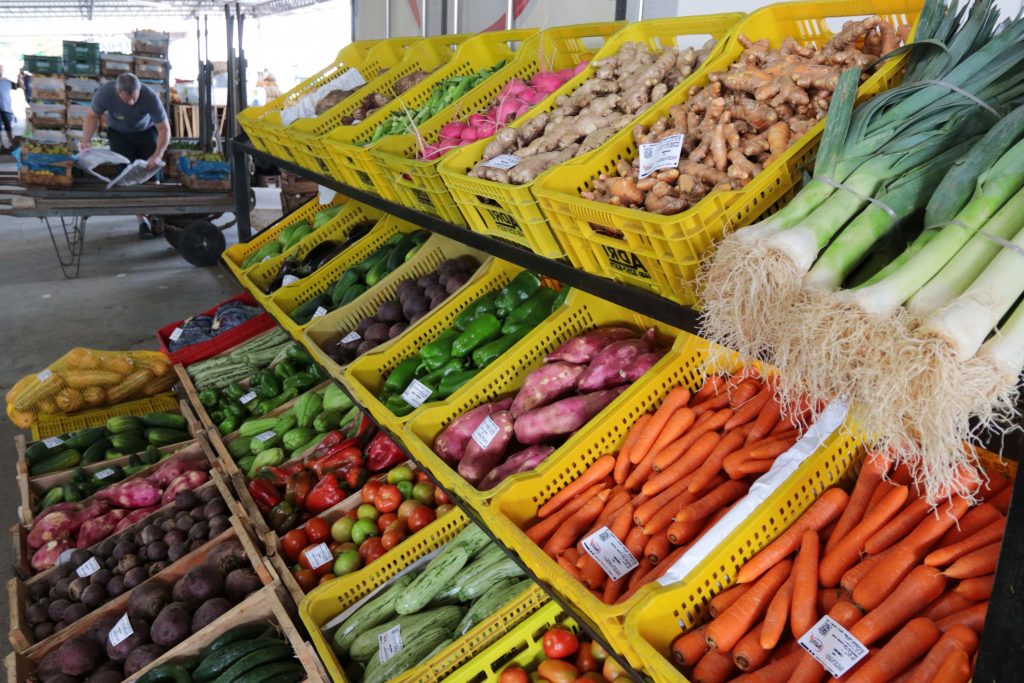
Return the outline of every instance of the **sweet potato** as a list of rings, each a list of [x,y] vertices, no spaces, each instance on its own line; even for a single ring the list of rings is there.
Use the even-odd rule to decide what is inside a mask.
[[[139,480],[128,480],[114,485],[97,493],[95,497],[118,507],[132,509],[148,507],[161,503],[162,489],[152,482],[145,479]]]
[[[588,363],[603,349],[614,341],[635,338],[636,333],[628,328],[620,327],[600,327],[568,341],[547,356],[546,362],[561,361],[577,364]]]
[[[118,523],[128,515],[129,511],[125,509],[115,509],[99,517],[88,520],[82,524],[77,533],[76,548],[86,548],[98,543],[115,532]]]
[[[624,378],[627,383],[631,383],[637,380],[667,354],[667,350],[658,350],[642,354],[626,367],[624,371]]]
[[[148,478],[152,482],[161,487],[165,487],[178,477],[186,472],[194,470],[207,469],[200,462],[192,461],[179,457],[166,461],[157,468]]]
[[[578,380],[586,370],[585,366],[559,361],[546,364],[527,375],[510,408],[512,415],[517,418],[528,411],[542,407],[573,392],[577,385]]]
[[[525,445],[534,445],[555,437],[568,435],[579,429],[626,389],[624,385],[612,389],[571,397],[526,413],[517,418],[515,424],[515,433],[517,440]]]
[[[193,470],[184,473],[175,478],[166,488],[160,501],[162,505],[166,505],[174,500],[177,493],[181,491],[192,490],[207,482],[210,478],[208,472],[201,470]]]
[[[638,358],[650,350],[646,341],[639,339],[630,339],[613,342],[606,347],[592,360],[590,364],[580,377],[577,386],[579,392],[590,392],[613,387],[626,383],[626,371]]]
[[[508,409],[511,404],[509,399],[481,405],[459,416],[434,439],[434,451],[444,460],[450,464],[455,464],[461,459],[472,434],[483,420],[491,413]]]
[[[142,508],[131,511],[120,520],[114,530],[114,534],[144,518],[159,508],[159,506],[152,506],[150,507]]]
[[[28,547],[35,550],[52,541],[67,539],[78,531],[81,525],[75,512],[70,510],[48,513],[34,522],[27,538]]]
[[[461,476],[474,485],[482,479],[497,465],[503,461],[508,444],[512,440],[514,419],[510,411],[497,411],[488,416],[496,425],[498,429],[485,448],[480,446],[476,441],[470,438],[459,462],[458,471]]]
[[[533,445],[511,456],[503,463],[489,472],[476,487],[480,490],[488,490],[498,485],[508,477],[514,474],[531,470],[535,468],[550,456],[554,451],[554,447],[541,445]]]
[[[48,541],[36,550],[30,561],[31,568],[36,572],[40,572],[54,566],[59,558],[60,554],[71,547],[66,539]]]

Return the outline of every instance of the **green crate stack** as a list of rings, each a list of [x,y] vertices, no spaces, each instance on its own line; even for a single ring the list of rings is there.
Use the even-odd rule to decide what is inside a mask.
[[[63,41],[64,69],[65,74],[77,76],[99,76],[100,68],[99,43],[76,41]]]

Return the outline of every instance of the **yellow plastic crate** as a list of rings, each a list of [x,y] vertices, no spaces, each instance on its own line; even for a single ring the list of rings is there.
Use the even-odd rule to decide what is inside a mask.
[[[269,295],[265,293],[266,288],[272,283],[285,259],[289,258],[301,261],[314,247],[328,240],[343,241],[355,226],[365,222],[377,223],[384,215],[382,211],[356,201],[349,201],[335,217],[307,236],[289,250],[281,254],[254,266],[245,272],[240,280],[241,284],[256,297],[259,302],[265,306],[267,301],[275,294],[283,289],[299,286],[308,277],[281,288]]]
[[[255,266],[243,269],[241,264],[253,253],[269,242],[276,240],[284,228],[304,220],[312,224],[316,214],[324,208],[344,204],[348,199],[341,195],[337,195],[329,205],[321,205],[317,196],[310,200],[294,211],[288,214],[256,235],[248,242],[235,244],[225,250],[222,254],[221,258],[235,277],[241,282],[243,273]]]
[[[325,352],[325,347],[354,330],[362,319],[373,315],[382,303],[397,299],[397,286],[406,279],[419,277],[434,272],[442,261],[465,255],[475,256],[480,262],[482,271],[489,257],[484,253],[439,235],[433,235],[424,243],[415,257],[398,268],[375,286],[353,301],[302,327],[300,341],[321,367],[333,377],[341,378],[343,368]],[[382,351],[385,345],[399,342],[406,337],[404,333],[375,348],[374,352]]]
[[[545,357],[565,342],[583,333],[600,326],[625,324],[641,332],[648,327],[656,328],[664,341],[671,343],[681,334],[679,330],[579,290],[570,293],[565,305],[526,337],[498,362],[492,363],[466,386],[470,389],[457,401],[449,399],[442,404],[425,407],[411,415],[404,428],[402,439],[414,458],[448,491],[453,493],[477,513],[486,514],[489,501],[499,495],[517,482],[546,472],[574,453],[572,439],[558,449],[533,471],[512,475],[493,489],[481,491],[468,482],[434,452],[432,447],[435,437],[457,417],[479,405],[515,395],[529,373],[543,365]],[[628,401],[636,386],[644,384],[641,380],[592,419],[592,423],[601,423],[605,417],[616,412],[618,404]],[[655,375],[673,361],[666,356],[644,376]]]
[[[508,241],[547,257],[559,258],[566,253],[552,232],[539,208],[533,190],[539,181],[557,169],[552,168],[538,175],[534,181],[521,185],[502,184],[467,175],[481,158],[489,140],[472,143],[445,156],[437,166],[444,182],[472,230]],[[712,37],[719,41],[703,65],[669,93],[666,98],[685,91],[724,48],[724,38],[743,15],[736,13],[653,20],[631,24],[609,38],[595,56],[597,60],[613,55],[626,42],[639,41],[658,51],[667,46],[699,44]],[[590,66],[530,110],[533,116],[523,116],[508,126],[517,129],[539,114],[556,108],[556,101],[560,96],[570,94],[595,74],[597,68]],[[589,159],[597,149],[578,158]]]
[[[779,509],[774,517],[765,513],[755,520],[756,536],[750,536],[742,547],[729,538],[726,544],[739,549],[731,555],[722,552],[696,567],[685,583],[668,589],[645,599],[626,618],[626,637],[635,644],[639,655],[648,663],[648,671],[658,683],[690,682],[671,663],[670,647],[676,637],[707,621],[707,605],[713,597],[731,586],[743,565],[802,515],[813,499],[792,509]],[[977,447],[981,463],[990,471],[1014,477],[1018,464]],[[852,487],[861,458],[857,458],[840,483],[848,490]]]
[[[461,99],[417,127],[418,136],[413,134],[387,136],[374,145],[371,152],[394,186],[401,204],[419,209],[454,224],[464,226],[465,220],[436,169],[441,158],[429,161],[419,160],[420,141],[437,142],[440,130],[451,120],[463,120],[470,115],[488,109],[509,81],[517,78],[527,83],[540,70],[553,71],[574,67],[581,62],[592,59],[597,48],[596,44],[622,27],[622,23],[603,22],[547,29],[525,40],[512,61]]]
[[[63,416],[41,416],[32,426],[31,431],[33,440],[43,439],[105,424],[110,417],[119,416],[139,416],[152,412],[181,412],[178,400],[173,392],[167,392],[148,398],[134,400],[103,408],[98,408]]]
[[[416,416],[416,412],[435,402],[427,402],[406,416],[396,416],[379,399],[386,378],[399,363],[418,353],[421,348],[451,328],[456,317],[480,296],[503,288],[523,269],[510,263],[493,259],[486,266],[481,268],[467,284],[442,304],[408,328],[403,335],[401,344],[389,344],[360,356],[345,368],[340,379],[351,392],[354,399],[387,429],[396,434],[402,430],[402,425]],[[450,403],[458,401],[474,386],[475,378],[443,401]],[[513,356],[524,343],[525,338],[492,363],[500,365]]]
[[[323,626],[350,606],[384,584],[418,559],[443,546],[453,539],[470,523],[462,510],[455,508],[362,570],[338,578],[311,591],[299,605],[299,614],[312,640],[333,681],[343,683],[348,681],[327,637],[322,630]],[[462,665],[502,636],[522,620],[538,610],[548,598],[539,587],[535,585],[522,593],[429,660],[393,678],[391,682],[406,681],[432,682],[444,680]]]
[[[372,192],[392,201],[399,201],[392,178],[371,154],[371,141],[378,125],[396,112],[418,109],[428,101],[435,85],[450,77],[471,75],[481,69],[491,67],[503,59],[507,63],[517,55],[511,44],[517,44],[536,33],[536,29],[511,30],[482,33],[464,40],[453,57],[412,88],[379,109],[357,126],[349,126],[338,129],[324,137],[335,173],[347,177],[347,182],[357,188]]]
[[[812,167],[825,123],[822,119],[742,189],[713,193],[685,212],[669,216],[583,199],[579,192],[588,191],[599,174],[617,175],[616,166],[622,159],[631,162],[638,155],[631,128],[621,131],[595,154],[561,167],[557,174],[545,174],[533,189],[540,208],[574,267],[649,290],[689,306],[697,302],[693,285],[701,258],[728,231],[748,224],[786,204],[796,192],[804,170]],[[744,50],[734,36],[742,33],[752,40],[768,39],[776,48],[787,35],[806,45],[822,45],[850,18],[876,13],[896,24],[916,21],[924,0],[826,0],[822,2],[793,2],[771,5],[753,13],[736,28],[724,51],[712,60],[693,85],[703,88],[711,72],[727,70]],[[859,88],[860,101],[898,84],[907,55],[883,63],[877,71]],[[686,93],[664,99],[636,121],[646,127],[667,114],[670,107],[686,100]],[[596,231],[602,226],[621,232],[623,239]]]
[[[617,453],[628,431],[642,415],[659,407],[671,388],[682,385],[695,390],[702,384],[702,371],[709,360],[709,341],[681,332],[686,342],[676,346],[658,367],[658,372],[650,372],[627,392],[628,398],[615,404],[617,408],[577,433],[563,448],[568,455],[542,473],[520,479],[493,499],[488,514],[482,518],[507,546],[516,548],[529,568],[595,623],[612,646],[636,668],[643,669],[647,666],[623,628],[626,615],[648,596],[666,590],[656,583],[648,583],[627,599],[614,605],[605,605],[581,583],[573,579],[526,536],[522,528],[535,518],[538,508],[604,454]],[[853,465],[859,453],[859,442],[843,426],[834,433],[732,534],[721,541],[706,562],[743,553],[748,548],[769,542],[782,530],[777,525],[800,514],[827,488],[842,480]],[[724,369],[734,370],[740,367],[735,356]],[[773,521],[763,527],[764,520]]]

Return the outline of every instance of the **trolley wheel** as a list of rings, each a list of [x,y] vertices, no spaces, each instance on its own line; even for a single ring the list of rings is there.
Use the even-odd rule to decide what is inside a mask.
[[[162,226],[162,235],[167,242],[177,251],[180,247],[180,241],[183,230],[177,225],[159,219]]]
[[[177,247],[185,260],[191,264],[200,267],[215,266],[226,247],[226,241],[221,231],[212,222],[201,220],[182,222],[182,229],[176,239],[180,243]],[[173,231],[168,230],[168,235]]]
[[[255,209],[256,203],[256,194],[253,188],[249,188],[249,210],[251,211]]]

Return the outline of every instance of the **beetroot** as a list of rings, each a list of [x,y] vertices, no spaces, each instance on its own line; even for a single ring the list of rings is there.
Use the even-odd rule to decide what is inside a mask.
[[[636,333],[628,328],[620,327],[600,327],[568,341],[547,356],[546,363],[559,360],[577,364],[588,363],[604,348],[615,341],[636,338]]]
[[[532,470],[538,466],[555,451],[551,446],[535,445],[527,448],[511,456],[503,463],[489,472],[476,487],[481,491],[488,490],[496,486],[513,474]]]
[[[145,479],[128,480],[114,485],[97,493],[96,498],[106,501],[119,507],[131,509],[150,507],[161,502],[162,491],[157,485]]]
[[[161,503],[165,505],[173,501],[179,492],[189,490],[193,490],[198,487],[207,482],[210,478],[207,472],[199,470],[194,470],[182,474],[173,480],[167,487],[162,496]]]
[[[515,435],[518,441],[526,445],[538,444],[551,438],[570,435],[583,426],[628,387],[624,385],[613,389],[567,398],[538,409],[530,411],[518,417],[515,422]]]
[[[525,379],[510,408],[512,415],[516,417],[536,408],[542,407],[555,400],[573,392],[577,385],[579,377],[584,373],[586,368],[582,365],[576,365],[565,362],[553,362],[542,366],[529,374]]]
[[[491,438],[486,447],[481,447],[474,439],[470,438],[459,462],[458,473],[469,482],[475,485],[487,475],[492,469],[503,461],[506,450],[513,435],[513,415],[507,411],[498,411],[487,416],[496,424],[498,430]]]

